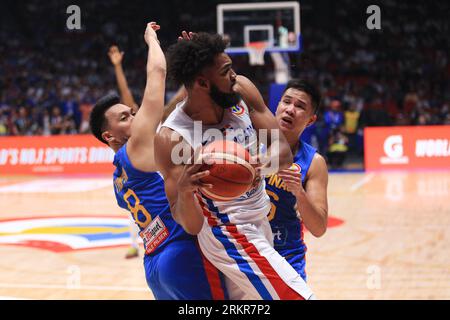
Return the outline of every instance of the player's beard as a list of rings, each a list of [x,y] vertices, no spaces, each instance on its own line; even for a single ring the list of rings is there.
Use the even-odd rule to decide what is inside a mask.
[[[240,95],[234,92],[230,93],[228,93],[220,91],[218,87],[213,84],[211,84],[210,95],[211,99],[218,105],[224,109],[227,109],[232,107],[236,105],[240,102],[241,98]]]

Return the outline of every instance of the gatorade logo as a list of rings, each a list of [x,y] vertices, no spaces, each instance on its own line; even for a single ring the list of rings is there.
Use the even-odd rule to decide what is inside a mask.
[[[392,135],[387,137],[384,143],[383,147],[386,157],[380,158],[380,164],[405,164],[409,163],[409,158],[403,155],[404,151],[403,146],[403,137],[400,135]]]

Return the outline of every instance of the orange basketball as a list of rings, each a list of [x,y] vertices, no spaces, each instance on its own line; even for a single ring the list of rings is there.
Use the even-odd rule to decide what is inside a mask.
[[[216,161],[213,165],[204,164],[200,170],[210,170],[210,175],[201,179],[201,182],[214,185],[212,189],[200,188],[201,192],[207,197],[217,201],[226,201],[234,199],[240,196],[250,189],[255,177],[255,170],[249,162],[251,157],[248,151],[240,145],[232,141],[224,140],[217,140],[205,146],[202,151],[203,156],[209,155],[210,159]]]

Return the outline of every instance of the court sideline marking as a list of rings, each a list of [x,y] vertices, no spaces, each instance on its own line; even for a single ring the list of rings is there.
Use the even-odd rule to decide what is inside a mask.
[[[350,187],[350,190],[353,192],[357,190],[364,185],[368,183],[375,177],[375,172],[374,174],[373,172],[369,174],[364,176],[364,177]]]
[[[76,286],[58,285],[36,284],[20,284],[4,283],[0,283],[0,288],[16,288],[39,289],[54,289],[77,290],[83,290],[106,291],[117,291],[140,292],[150,292],[149,288],[137,287],[131,287],[109,286],[96,286],[84,285]]]

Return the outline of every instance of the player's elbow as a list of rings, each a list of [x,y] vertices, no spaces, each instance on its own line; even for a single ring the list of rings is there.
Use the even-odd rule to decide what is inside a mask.
[[[314,237],[319,238],[323,236],[326,233],[327,227],[328,226],[322,225],[318,227],[315,230],[311,230],[311,233]]]
[[[183,225],[183,229],[189,234],[195,236],[199,234],[202,228],[201,226],[195,225]]]
[[[152,65],[147,68],[147,76],[149,77],[150,75],[154,77],[154,78],[159,77],[164,81],[167,74],[167,68],[165,64],[154,64],[156,65]]]
[[[326,217],[322,219],[321,223],[315,226],[315,228],[313,228],[310,230],[312,235],[317,238],[319,238],[323,236],[326,232],[327,230],[327,226],[328,222]]]
[[[176,207],[175,205],[171,207],[172,215],[172,216],[176,223],[178,223],[184,230],[187,233],[194,236],[198,234],[201,230],[203,225],[199,222],[195,222],[184,219],[183,218],[183,217],[179,215],[178,210],[177,212]]]

